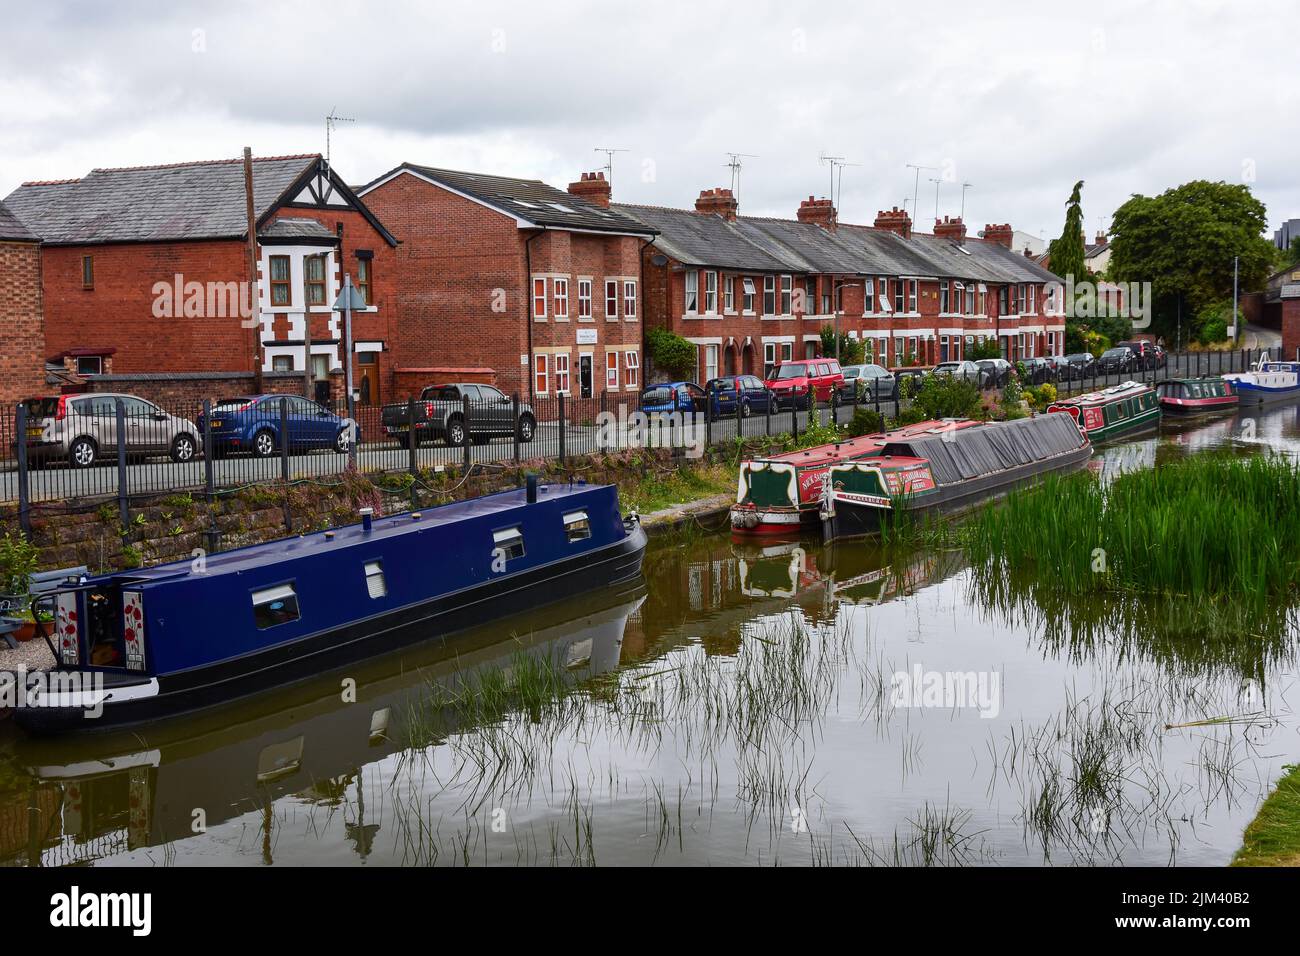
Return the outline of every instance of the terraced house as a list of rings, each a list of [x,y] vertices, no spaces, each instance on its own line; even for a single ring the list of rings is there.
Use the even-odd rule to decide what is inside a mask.
[[[348,273],[370,304],[354,321],[354,373],[363,403],[380,401],[401,358],[389,355],[394,237],[318,154],[253,159],[253,185],[260,326],[253,330],[245,318],[251,314],[245,180],[242,159],[114,169],[96,169],[80,179],[24,183],[4,201],[24,227],[43,242],[46,360],[71,385],[90,384],[167,400],[205,398],[249,389],[256,366],[281,390],[298,390],[310,360],[318,398],[339,397],[344,358],[339,314],[331,310]]]
[[[642,383],[642,253],[655,231],[637,219],[609,207],[610,187],[602,172],[583,174],[566,192],[539,181],[449,170],[403,163],[357,191],[402,240],[397,253],[400,343],[414,343],[445,360],[434,366],[404,371],[399,389],[409,394],[437,379],[485,382],[533,401],[550,400],[561,394],[579,399],[635,397]]]
[[[865,343],[873,360],[893,367],[960,359],[979,340],[996,339],[1007,359],[1059,353],[1064,347],[1064,317],[1047,288],[1056,276],[1011,248],[1013,231],[1009,225],[988,225],[981,237],[969,237],[960,218],[936,222],[933,234],[914,232],[908,214],[897,209],[882,211],[871,226],[841,224],[830,200],[811,197],[801,203],[794,219],[742,217],[730,189],[702,191],[693,210],[618,204],[613,208],[652,227],[658,234],[646,254],[646,325],[666,327],[697,344],[699,380],[737,372],[762,374],[781,361],[820,355],[822,327],[829,324]]]

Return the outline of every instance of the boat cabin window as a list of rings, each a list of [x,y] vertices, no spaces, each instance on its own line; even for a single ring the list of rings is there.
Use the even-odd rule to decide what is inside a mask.
[[[364,567],[367,587],[370,598],[375,599],[387,596],[386,581],[382,566],[382,562],[378,561],[365,562]]]
[[[274,587],[252,592],[252,601],[256,626],[261,630],[298,620],[300,616],[298,598],[292,585],[281,585]]]
[[[494,531],[494,552],[502,555],[507,562],[524,556],[525,552],[522,532],[520,526]]]
[[[563,519],[567,540],[571,542],[588,539],[592,536],[588,515],[585,509],[564,514]]]

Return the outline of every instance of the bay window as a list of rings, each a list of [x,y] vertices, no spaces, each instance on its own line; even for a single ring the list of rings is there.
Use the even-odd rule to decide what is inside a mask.
[[[698,271],[692,270],[685,273],[685,306],[684,310],[686,314],[696,314],[698,311]]]

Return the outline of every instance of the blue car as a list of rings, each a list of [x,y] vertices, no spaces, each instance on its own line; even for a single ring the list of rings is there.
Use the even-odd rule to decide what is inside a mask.
[[[356,424],[350,419],[339,417],[321,405],[300,396],[276,394],[259,395],[222,399],[213,405],[211,415],[213,452],[216,457],[236,452],[249,452],[260,458],[279,454],[282,447],[282,426],[286,424],[289,450],[294,453],[326,448],[346,453],[356,434]],[[201,435],[206,424],[201,414],[197,421]]]
[[[667,414],[675,412],[700,412],[704,411],[706,396],[704,390],[698,385],[692,382],[681,381],[649,386],[643,390],[640,400],[640,410],[647,414]]]
[[[754,375],[741,374],[721,377],[709,380],[704,387],[712,402],[712,413],[718,417],[735,417],[738,407],[741,417],[746,418],[755,413],[765,414],[776,410],[772,393],[761,379]]]

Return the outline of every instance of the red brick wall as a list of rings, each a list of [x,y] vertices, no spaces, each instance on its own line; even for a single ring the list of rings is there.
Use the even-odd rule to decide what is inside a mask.
[[[241,327],[240,317],[212,318],[154,318],[155,282],[173,283],[178,272],[187,281],[214,282],[243,281],[247,275],[246,245],[236,241],[44,247],[44,284],[46,316],[46,352],[51,355],[76,347],[115,347],[114,368],[118,373],[172,371],[226,371],[251,370],[251,332]],[[82,255],[94,256],[94,289],[82,288]]]
[[[1282,355],[1288,360],[1294,360],[1300,347],[1300,299],[1284,299],[1281,304],[1282,348]]]
[[[44,373],[45,346],[41,283],[42,255],[41,247],[33,243],[0,242],[0,327],[3,337],[0,341],[0,404],[8,405],[24,398],[47,392]]]
[[[399,384],[393,399],[403,399],[407,390],[431,382],[400,370],[455,366],[483,366],[494,370],[497,386],[507,393],[530,394],[532,364],[519,361],[535,349],[570,348],[570,391],[577,394],[580,349],[593,354],[593,393],[605,388],[605,347],[640,348],[644,301],[638,301],[638,321],[623,322],[620,295],[620,321],[607,323],[604,312],[605,276],[638,278],[641,241],[633,237],[605,237],[557,230],[541,232],[520,229],[513,219],[410,175],[400,175],[363,196],[364,201],[401,241],[396,254],[398,315],[392,360]],[[569,322],[555,322],[549,282],[547,322],[532,321],[531,274],[561,274],[568,277]],[[592,322],[579,321],[579,276],[593,279]],[[595,330],[597,344],[577,346],[578,329]]]

